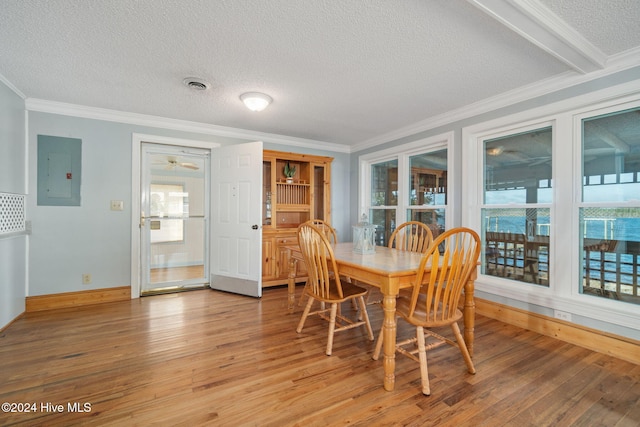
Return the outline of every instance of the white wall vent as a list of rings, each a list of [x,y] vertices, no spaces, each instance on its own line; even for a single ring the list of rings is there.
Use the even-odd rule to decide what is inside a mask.
[[[25,211],[25,196],[23,195],[6,193],[0,193],[0,235],[4,234],[20,232],[26,232]]]

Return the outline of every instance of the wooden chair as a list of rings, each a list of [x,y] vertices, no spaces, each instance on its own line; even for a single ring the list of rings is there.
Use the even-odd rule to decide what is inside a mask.
[[[433,240],[433,235],[428,225],[418,221],[409,221],[400,225],[395,229],[390,238],[388,247],[413,252],[425,253]]]
[[[338,243],[338,240],[336,230],[328,223],[322,220],[318,219],[313,219],[306,222],[315,226],[326,236],[329,241],[329,243],[334,244]],[[305,295],[304,290],[298,302],[298,306],[301,306]],[[305,290],[308,285],[308,281],[305,285]],[[357,307],[354,303],[354,308],[358,309]]]
[[[312,219],[307,222],[317,227],[327,238],[331,244],[338,243],[338,240],[336,230],[328,223],[320,219]]]
[[[388,247],[407,251],[423,253],[428,249],[433,240],[432,232],[429,226],[419,221],[409,221],[399,225],[393,232],[389,241]],[[371,293],[379,294],[379,289],[372,286],[366,285],[369,292],[366,299],[367,304],[376,304],[381,302],[380,298],[371,302]]]
[[[458,307],[463,288],[476,268],[481,248],[480,240],[476,232],[467,228],[455,228],[442,233],[433,243],[423,257],[413,285],[411,296],[400,296],[397,301],[396,315],[416,327],[416,336],[396,343],[396,351],[418,362],[420,366],[423,394],[430,395],[430,388],[428,376],[426,351],[440,346],[446,343],[458,347],[466,363],[469,373],[474,374],[475,369],[457,322],[463,315]],[[451,325],[455,341],[438,334],[430,329]],[[382,347],[383,335],[381,330],[372,359],[377,360]],[[431,272],[426,283],[422,283],[426,269]],[[436,340],[426,345],[425,336]],[[437,271],[432,271],[431,266],[441,266]]]
[[[298,227],[298,242],[308,270],[308,281],[303,292],[309,297],[296,331],[300,333],[308,316],[313,314],[317,314],[324,319],[329,321],[328,341],[326,348],[326,354],[331,356],[334,333],[364,325],[370,340],[374,339],[364,300],[367,291],[351,283],[342,281],[334,259],[332,246],[323,231],[307,221]],[[338,312],[338,305],[345,301],[354,299],[358,301],[363,318],[362,322],[349,319]],[[318,301],[322,304],[320,310],[310,312],[314,301]],[[329,308],[324,307],[329,304]]]

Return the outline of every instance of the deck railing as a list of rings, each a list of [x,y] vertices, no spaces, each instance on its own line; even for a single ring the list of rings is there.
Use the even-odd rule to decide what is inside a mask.
[[[640,304],[640,242],[620,240],[601,240],[585,238],[582,256],[583,293]],[[485,232],[485,249],[483,273],[494,276],[508,278],[528,283],[549,286],[549,236],[528,237],[523,234],[496,232]]]
[[[640,291],[637,278],[640,274],[640,242],[621,240],[606,240],[584,239],[583,264],[583,293],[595,295],[640,304]]]

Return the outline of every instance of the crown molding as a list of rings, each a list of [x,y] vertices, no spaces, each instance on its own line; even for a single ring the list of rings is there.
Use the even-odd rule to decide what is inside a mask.
[[[16,87],[7,79],[1,74],[0,75],[0,81],[21,98],[24,100],[26,99],[26,96]]]
[[[467,1],[532,43],[552,55],[579,73],[588,73],[604,68],[607,59],[606,55],[558,16],[537,0],[469,0]]]
[[[258,140],[266,142],[291,146],[325,150],[327,151],[347,153],[351,151],[348,146],[334,143],[260,132],[196,122],[161,117],[72,104],[32,98],[26,98],[25,107],[27,111],[41,112],[122,123],[188,132],[254,141]]]
[[[640,66],[640,46],[610,57],[607,61],[607,68],[587,74],[580,74],[570,71],[482,100],[429,118],[413,124],[351,146],[351,151],[356,152],[360,151],[449,124],[493,111],[502,108],[585,83],[635,67]]]

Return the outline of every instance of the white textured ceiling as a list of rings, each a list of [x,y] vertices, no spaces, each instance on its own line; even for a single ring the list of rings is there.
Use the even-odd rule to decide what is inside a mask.
[[[640,58],[640,0],[496,0],[347,0],[0,0],[0,75],[27,98],[122,111],[352,146],[378,141],[424,121],[501,94],[564,74],[584,74],[570,57],[577,51],[587,73],[606,69],[610,59],[625,53]],[[273,104],[260,114],[247,110],[238,98],[246,91],[264,91],[274,99]],[[578,39],[565,54],[549,50],[548,31],[565,41]],[[211,83],[211,89],[199,93],[182,85],[185,77],[200,77]],[[537,40],[527,21],[553,18]],[[525,19],[506,11],[515,3]]]

